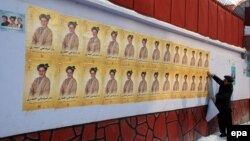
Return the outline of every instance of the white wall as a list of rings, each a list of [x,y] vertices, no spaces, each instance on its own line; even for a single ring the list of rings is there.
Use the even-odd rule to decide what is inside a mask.
[[[206,104],[206,99],[202,98],[166,100],[138,103],[97,106],[79,107],[63,109],[51,109],[27,112],[22,112],[22,104],[24,75],[25,55],[25,33],[18,33],[14,32],[0,31],[1,52],[0,59],[0,88],[1,92],[0,113],[0,137],[23,133],[60,127],[97,121],[108,119],[155,112],[171,110],[187,107],[193,107]],[[250,80],[244,76],[243,72],[246,67],[244,60],[242,60],[239,51],[243,50],[237,49],[234,51],[227,50],[228,45],[222,44],[217,46],[206,43],[211,40],[204,41],[200,41],[178,34],[165,30],[160,26],[151,26],[145,22],[141,23],[136,21],[136,17],[133,19],[129,19],[128,16],[123,16],[108,12],[110,9],[103,10],[93,7],[64,0],[10,0],[1,2],[0,9],[20,13],[26,13],[27,6],[30,4],[44,8],[57,11],[63,14],[91,20],[118,27],[131,31],[147,34],[181,43],[196,48],[200,48],[211,52],[211,71],[222,77],[225,74],[230,74],[231,65],[233,64],[237,67],[236,83],[233,96],[233,100],[244,99],[249,98],[250,90]],[[116,7],[102,1],[102,5],[112,8]],[[139,16],[137,13],[126,10],[130,14]],[[170,26],[164,23],[154,20],[164,26]],[[217,86],[214,82],[214,93],[217,89]],[[198,35],[194,35],[200,38],[207,39]],[[149,20],[153,19],[140,16]],[[190,32],[186,32],[186,34],[191,34]],[[225,48],[220,47],[225,45]]]
[[[246,35],[250,35],[250,26],[245,26],[244,34]]]

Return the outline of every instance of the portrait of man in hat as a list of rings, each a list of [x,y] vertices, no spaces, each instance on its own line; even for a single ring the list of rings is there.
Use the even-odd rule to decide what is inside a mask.
[[[133,58],[134,56],[134,51],[135,53],[133,42],[133,37],[135,36],[131,35],[128,35],[127,40],[128,40],[128,44],[127,44],[124,52],[124,56],[127,58]]]
[[[163,87],[163,88],[164,93],[165,91],[169,91],[170,87],[169,74],[170,73],[166,73],[165,75],[165,79]]]
[[[191,86],[190,91],[195,91],[196,87],[195,79],[195,75],[193,75],[192,78]]]
[[[98,71],[97,67],[93,67],[89,69],[90,77],[91,77],[87,82],[87,83],[85,87],[85,94],[87,95],[92,94],[90,95],[94,94],[98,94],[99,90],[99,81],[96,77],[97,69]]]
[[[175,77],[175,81],[173,87],[173,91],[179,91],[179,74],[176,74]]]
[[[217,75],[209,73],[208,71],[208,76],[212,78],[214,80],[219,84],[219,90],[217,94],[215,96],[215,100],[216,98],[215,104],[219,111],[218,118],[219,127],[221,135],[220,136],[220,137],[224,137],[227,136],[226,129],[232,125],[232,118],[231,111],[232,113],[231,106],[231,98],[233,91],[233,87],[232,83],[234,82],[234,78],[232,76],[226,75],[224,76],[224,80],[220,79]],[[211,96],[210,98],[212,98]],[[229,132],[228,134],[230,134]]]
[[[152,93],[156,93],[159,92],[159,82],[158,77],[159,73],[157,72],[155,72],[154,75],[154,80],[151,87],[151,91]]]
[[[180,59],[179,50],[179,46],[176,46],[175,49],[175,53],[173,62],[175,63],[179,63]]]
[[[112,31],[111,34],[112,41],[110,41],[108,46],[107,53],[108,56],[118,56],[119,50],[119,44],[116,40],[118,33],[117,31]]]
[[[100,30],[99,27],[95,26],[94,25],[91,29],[92,33],[92,36],[89,40],[87,46],[87,52],[90,53],[100,53],[101,48],[101,44],[100,40],[98,36],[99,30]]]
[[[49,65],[47,64],[39,64],[37,67],[37,69],[39,76],[34,80],[30,89],[29,96],[32,97],[40,97],[38,96],[48,97],[50,92],[50,80],[46,75],[47,70],[49,67]]]
[[[35,46],[51,47],[53,39],[53,35],[52,31],[48,26],[49,22],[51,18],[50,15],[42,14],[39,16],[40,24],[41,22],[41,27],[38,27],[33,35],[32,40],[32,45]]]
[[[106,85],[105,92],[105,93],[109,95],[110,94],[116,94],[117,93],[118,83],[117,85],[117,80],[115,78],[116,73],[116,69],[112,69],[109,71],[110,79]]]
[[[166,50],[164,56],[164,62],[170,62],[170,56],[171,58],[170,54],[171,56],[170,51],[170,44],[168,42],[166,45]]]
[[[196,61],[195,58],[195,51],[192,51],[192,55],[190,63],[190,66],[195,66]]]
[[[147,44],[147,40],[148,39],[144,38],[142,40],[142,45],[143,45],[140,50],[139,57],[141,59],[147,59],[148,55],[148,50],[146,44]]]
[[[206,54],[206,59],[205,60],[204,67],[208,68],[207,67],[209,66],[209,62],[208,58],[209,56],[210,55]]]
[[[187,80],[188,76],[186,75],[184,75],[184,79],[182,87],[182,91],[187,91],[188,89],[188,84]]]
[[[202,91],[203,90],[202,77],[201,75],[199,78],[198,91]]]
[[[133,84],[134,86],[132,79],[132,72],[133,74],[132,70],[128,71],[127,72],[127,80],[125,82],[123,89],[123,93],[125,94],[129,94],[133,93]]]
[[[187,65],[188,60],[187,55],[187,48],[184,48],[184,53],[182,59],[182,65]]]
[[[74,72],[76,68],[74,67],[76,66],[68,66],[66,69],[67,78],[64,80],[61,86],[60,92],[60,96],[75,95],[77,90],[77,82],[73,75],[74,75]]]
[[[199,54],[198,67],[202,67],[202,52],[199,53]]]
[[[160,42],[159,41],[155,41],[155,48],[153,52],[152,59],[154,61],[156,61],[160,59],[160,55],[159,44]]]
[[[138,91],[139,94],[143,94],[143,93],[147,92],[147,82],[145,78],[146,76],[146,72],[142,72],[141,75],[141,80],[139,84]]]
[[[62,50],[65,51],[78,51],[79,44],[79,40],[78,36],[75,31],[77,26],[77,22],[72,21],[68,22],[68,24],[69,34],[68,32],[64,38],[62,45]]]

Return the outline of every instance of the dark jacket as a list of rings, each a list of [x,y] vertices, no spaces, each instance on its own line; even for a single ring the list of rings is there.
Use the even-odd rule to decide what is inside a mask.
[[[10,24],[7,20],[6,22],[1,23],[1,26],[8,26]]]
[[[233,91],[233,85],[231,84],[224,84],[224,81],[219,78],[218,76],[214,75],[212,78],[220,85],[219,90],[219,91],[216,95],[216,100],[215,104],[219,110],[219,111],[229,109],[231,109],[231,98]]]

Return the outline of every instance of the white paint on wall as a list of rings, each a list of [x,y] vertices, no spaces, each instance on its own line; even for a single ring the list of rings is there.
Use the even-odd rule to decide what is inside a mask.
[[[125,104],[107,105],[101,105],[60,109],[50,109],[27,112],[22,112],[22,104],[24,75],[25,55],[25,34],[23,33],[0,31],[1,52],[0,59],[0,88],[1,92],[0,113],[0,137],[3,137],[17,134],[31,132],[60,127],[86,123],[103,120],[142,114],[164,111],[172,110],[189,107],[195,107],[201,105],[205,105],[207,102],[206,98],[180,99],[155,101],[147,102]],[[244,76],[243,72],[246,65],[240,54],[242,50],[238,49],[234,51],[203,42],[168,31],[161,28],[144,23],[140,23],[134,19],[127,18],[117,14],[108,12],[110,10],[101,10],[97,8],[80,4],[67,0],[10,0],[1,2],[0,9],[20,13],[26,13],[27,6],[30,4],[44,8],[57,11],[63,14],[100,22],[105,24],[119,27],[126,30],[138,32],[143,34],[147,34],[181,43],[196,48],[200,48],[211,52],[211,72],[217,73],[221,77],[226,74],[230,74],[231,64],[236,66],[237,79],[233,96],[233,100],[244,99],[249,98],[250,90],[250,79]],[[214,82],[214,91],[216,94],[217,86]],[[172,26],[174,28],[179,29],[179,28]],[[221,44],[227,46],[229,45]]]
[[[245,26],[244,34],[246,35],[250,35],[250,26]]]

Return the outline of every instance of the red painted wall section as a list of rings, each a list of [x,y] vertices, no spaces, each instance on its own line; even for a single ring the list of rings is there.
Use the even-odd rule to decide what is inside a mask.
[[[218,8],[217,3],[215,3],[211,0],[209,2],[209,26],[208,36],[212,39],[217,39],[218,37],[217,31],[218,29],[218,23],[217,25],[218,19],[218,10],[217,10]]]
[[[153,17],[154,15],[154,0],[134,0],[134,10],[138,12],[147,16]]]
[[[185,19],[185,28],[194,32],[197,32],[198,24],[198,0],[186,0],[186,8],[185,12],[186,10],[185,14],[186,12]]]
[[[223,42],[227,41],[225,39],[225,12],[226,12],[223,8],[219,7],[218,8],[218,40],[219,40]]]
[[[225,36],[225,42],[230,43],[232,42],[232,31],[233,29],[232,28],[231,15],[227,10],[225,16],[225,22],[224,20],[225,24],[225,32],[224,30]]]
[[[217,119],[215,117],[211,122],[207,123],[205,119],[207,107],[205,106],[199,106],[201,107],[196,107],[165,112],[148,114],[109,120],[87,124],[71,126],[62,128],[36,132],[13,136],[1,139],[0,141],[23,140],[60,141],[88,141],[115,141],[119,140],[124,141],[166,141],[164,140],[173,141],[182,140],[187,141],[191,141],[196,140],[202,136],[208,135],[218,131]],[[241,100],[232,102],[232,110],[233,124],[240,124],[249,121],[250,99]]]
[[[173,0],[155,0],[154,7],[154,17],[157,19],[164,21],[168,23],[170,23],[171,17],[171,1]]]
[[[170,23],[179,27],[184,28],[191,31],[196,32],[204,36],[207,36],[215,40],[219,40],[226,43],[239,46],[243,46],[244,24],[242,20],[231,13],[223,7],[213,0],[109,0],[114,3],[134,10],[144,15],[156,18],[156,19]],[[233,17],[237,18],[237,26],[235,20]]]
[[[174,25],[184,28],[185,24],[185,0],[172,0],[171,15],[171,23]]]
[[[239,32],[238,39],[239,37],[238,41],[239,39],[238,45],[241,47],[243,47],[243,38],[242,38],[244,35],[244,21],[243,21],[239,19],[238,20],[238,28],[239,30],[238,34]]]
[[[199,0],[199,7],[198,22],[198,33],[202,34],[200,35],[208,36],[208,15],[209,17],[208,9],[209,7],[208,0]]]
[[[233,40],[232,38],[232,44],[237,46],[238,42],[238,36],[239,32],[238,34],[239,29],[238,28],[238,24],[237,17],[234,16],[233,15],[231,20],[232,22],[232,30],[233,28],[232,32],[232,36]]]
[[[133,6],[134,0],[109,0],[112,2],[118,5],[131,9],[133,9]]]

